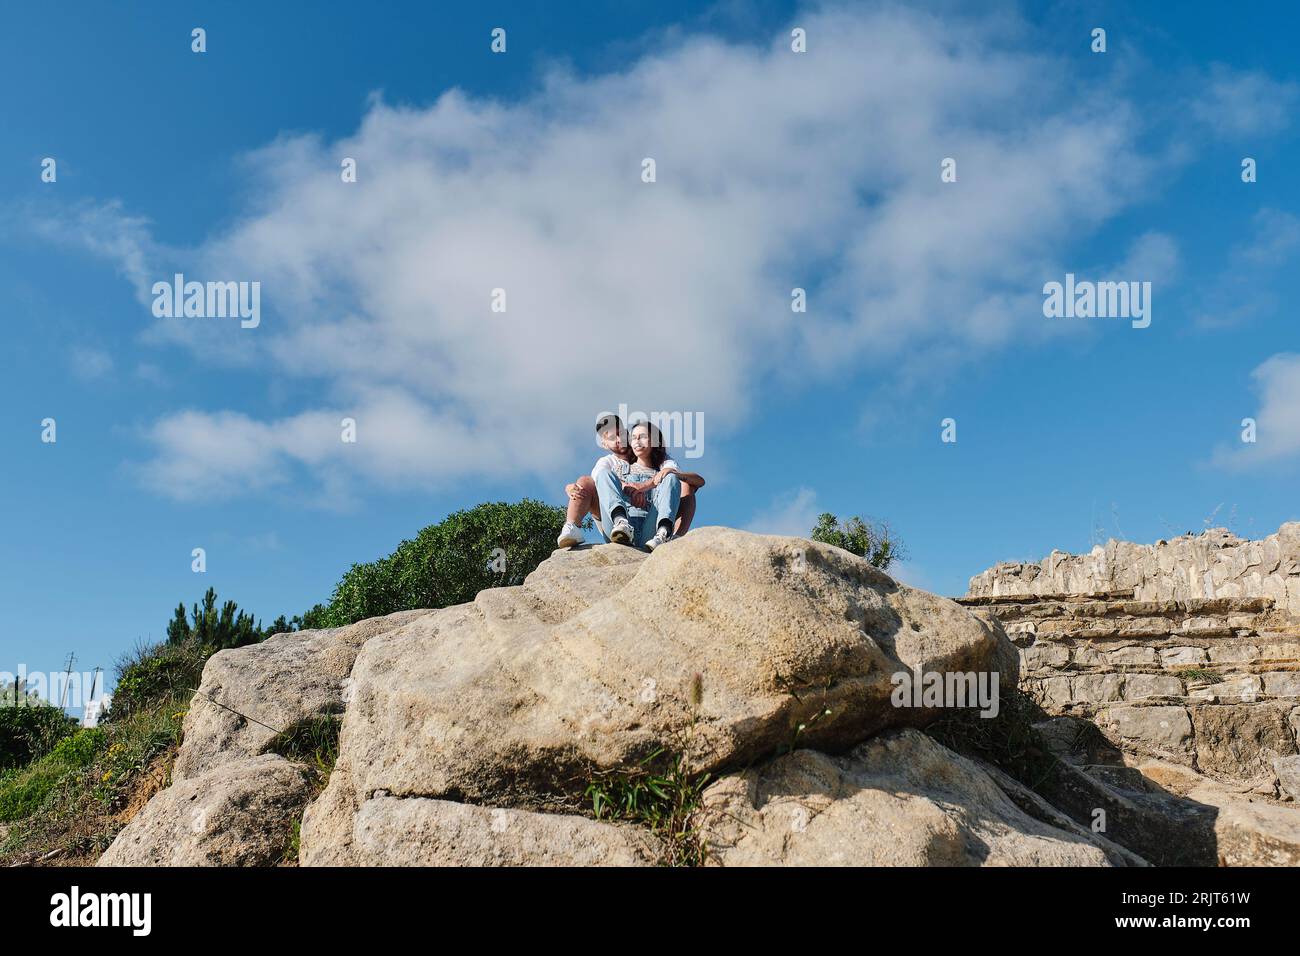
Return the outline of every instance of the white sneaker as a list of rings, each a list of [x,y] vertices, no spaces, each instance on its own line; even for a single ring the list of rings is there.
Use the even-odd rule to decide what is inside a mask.
[[[661,545],[673,540],[675,536],[668,529],[660,528],[654,536],[646,542],[646,547],[652,552]]]
[[[623,516],[615,520],[610,533],[610,538],[613,543],[628,545],[632,543],[635,537],[635,531],[628,521]]]
[[[581,528],[574,523],[566,522],[557,540],[557,548],[568,548],[585,543],[585,537]]]

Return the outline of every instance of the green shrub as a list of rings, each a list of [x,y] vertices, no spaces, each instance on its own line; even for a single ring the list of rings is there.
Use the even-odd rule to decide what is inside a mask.
[[[294,762],[306,765],[321,782],[317,790],[322,790],[338,756],[339,740],[342,718],[337,715],[323,715],[303,719],[295,723],[275,737],[265,748],[265,752],[276,753]]]
[[[60,861],[90,866],[123,826],[122,811],[133,802],[147,797],[166,782],[167,758],[177,750],[185,707],[184,696],[157,701],[153,706],[90,729],[82,729],[59,743],[50,753],[23,768],[0,774],[0,854],[0,866],[18,863],[29,864],[45,860],[48,854],[58,854]]]
[[[192,639],[182,643],[168,643],[138,648],[133,656],[119,662],[117,679],[110,711],[111,718],[115,719],[138,711],[170,697],[184,695],[198,687],[204,665],[217,648],[200,644]]]
[[[182,691],[158,700],[152,705],[105,725],[110,741],[96,761],[93,769],[92,792],[104,807],[112,806],[157,756],[179,742],[183,720],[191,695]]]
[[[904,557],[905,553],[902,543],[886,523],[867,520],[855,516],[842,523],[832,513],[822,513],[810,536],[812,540],[836,546],[866,559],[874,566],[885,571],[896,561]]]
[[[353,565],[336,587],[328,607],[314,608],[302,617],[303,626],[337,627],[368,618],[414,608],[439,608],[471,601],[484,588],[518,584],[550,554],[565,517],[563,509],[527,499],[517,503],[487,503],[451,514],[440,523],[424,528],[415,538],[403,541],[391,555],[369,563]]]
[[[291,620],[291,627],[295,630],[324,628],[329,626],[326,622],[327,606],[318,603],[302,615],[295,615]]]
[[[70,769],[79,769],[89,766],[103,745],[106,735],[102,728],[84,728],[60,742],[50,753],[50,760],[61,762]]]
[[[10,821],[23,818],[41,808],[52,794],[69,776],[83,771],[92,764],[104,746],[105,734],[100,728],[80,730],[76,733],[63,739],[48,753],[21,769],[7,772],[0,780],[0,821]]]
[[[12,705],[12,689],[9,696],[0,706],[0,770],[20,767],[44,755],[76,730],[78,721],[69,717],[59,708],[21,694],[23,699],[19,705]]]

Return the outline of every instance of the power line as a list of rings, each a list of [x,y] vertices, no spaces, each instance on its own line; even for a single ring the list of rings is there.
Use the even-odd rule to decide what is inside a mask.
[[[61,693],[60,704],[60,709],[65,709],[67,692],[70,683],[70,679],[73,665],[76,659],[75,652],[70,652],[65,668],[65,679]]]

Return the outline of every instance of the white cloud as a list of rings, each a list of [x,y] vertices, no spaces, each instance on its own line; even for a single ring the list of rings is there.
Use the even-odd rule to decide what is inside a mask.
[[[1125,261],[1110,271],[1115,278],[1139,281],[1150,281],[1157,287],[1172,280],[1177,274],[1180,266],[1180,255],[1176,241],[1168,234],[1152,231],[1138,236],[1131,244]]]
[[[618,73],[583,79],[555,69],[534,98],[510,104],[450,91],[426,109],[372,102],[355,136],[328,144],[314,136],[283,137],[246,159],[255,197],[233,228],[156,271],[203,279],[260,280],[265,316],[256,331],[218,320],[162,320],[157,335],[318,388],[316,407],[273,421],[227,411],[189,411],[160,420],[150,431],[157,457],[142,468],[155,487],[180,497],[365,477],[401,485],[483,474],[552,473],[586,445],[593,414],[623,402],[640,409],[700,411],[729,431],[741,425],[767,380],[803,384],[867,369],[934,380],[931,364],[1050,334],[1041,319],[1041,283],[1064,271],[1059,259],[1070,244],[1140,194],[1149,164],[1134,147],[1137,115],[1120,97],[1078,97],[1069,61],[1010,51],[997,27],[897,10],[851,8],[801,16],[811,52],[792,54],[784,32],[765,50],[703,38],[664,46]],[[361,462],[320,435],[351,407],[369,444]],[[131,219],[108,239],[134,277],[144,243]],[[808,314],[790,313],[793,286],[809,290]],[[958,160],[958,183],[940,183],[940,160]],[[340,182],[341,158],[358,160],[358,183]],[[491,289],[507,290],[508,313],[489,311]],[[640,182],[641,160],[656,159],[658,183]]]
[[[1281,210],[1266,207],[1259,210],[1253,218],[1254,234],[1248,244],[1239,250],[1241,257],[1247,261],[1266,266],[1280,265],[1294,260],[1296,247],[1300,244],[1300,218]]]
[[[1300,455],[1300,353],[1277,353],[1252,370],[1251,376],[1261,399],[1258,411],[1251,415],[1256,421],[1256,440],[1254,444],[1241,442],[1236,447],[1222,446],[1216,450],[1213,459],[1214,464],[1233,470],[1243,470],[1259,466],[1293,459]]]
[[[151,222],[146,218],[129,214],[119,200],[98,203],[85,201],[66,208],[43,206],[39,213],[31,206],[9,214],[25,221],[36,235],[52,243],[82,249],[115,264],[119,272],[135,289],[142,302],[152,280],[150,270],[164,251],[153,242],[150,233]]]
[[[1202,329],[1219,329],[1242,325],[1280,306],[1281,302],[1274,291],[1276,271],[1293,263],[1296,249],[1300,242],[1300,218],[1281,210],[1267,207],[1259,209],[1251,219],[1251,236],[1229,250],[1223,270],[1208,283],[1201,295],[1201,310],[1196,315],[1195,324]]]
[[[71,353],[70,359],[73,373],[80,379],[89,383],[103,379],[111,373],[114,367],[114,363],[111,355],[101,349],[84,347],[75,347]]]
[[[1260,71],[1235,71],[1221,63],[1212,67],[1204,94],[1192,104],[1193,115],[1219,133],[1242,136],[1258,135],[1280,131],[1288,126],[1300,95],[1300,86],[1293,82],[1275,81]]]
[[[516,435],[507,440],[504,433],[472,432],[397,389],[368,391],[357,403],[326,410],[318,409],[266,422],[241,413],[187,410],[165,416],[146,431],[145,440],[155,448],[155,458],[135,468],[139,476],[155,491],[180,500],[232,498],[251,492],[276,489],[327,507],[346,507],[351,477],[360,476],[379,484],[400,488],[413,474],[432,484],[462,473],[462,460],[480,461],[501,469],[525,467]],[[343,441],[345,417],[355,421],[355,442]]]
[[[271,531],[247,536],[244,540],[245,546],[250,550],[256,552],[273,552],[283,550],[283,544],[277,532]]]
[[[767,508],[752,517],[743,529],[756,533],[791,536],[807,538],[816,524],[818,513],[815,490],[805,487],[789,491],[773,499]]]

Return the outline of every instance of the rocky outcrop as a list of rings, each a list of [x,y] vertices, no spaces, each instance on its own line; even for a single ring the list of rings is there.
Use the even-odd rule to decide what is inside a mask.
[[[213,657],[187,721],[174,778],[118,836],[102,865],[263,865],[281,861],[298,825],[301,865],[646,865],[699,857],[642,827],[592,817],[587,789],[595,781],[618,780],[655,753],[679,754],[683,773],[712,780],[695,815],[705,861],[713,864],[1092,865],[1287,861],[1295,849],[1292,809],[1245,787],[1231,788],[1198,771],[1262,765],[1266,751],[1280,781],[1295,727],[1271,648],[1281,639],[1259,627],[1274,609],[1233,604],[1197,609],[1138,607],[1063,613],[981,597],[967,607],[899,584],[846,551],[806,541],[706,527],[649,554],[614,544],[557,552],[519,586],[485,590],[470,604],[364,621],[347,628],[291,634]],[[1012,688],[1023,665],[1026,685],[1049,707],[1056,692],[1064,703],[1040,720],[1041,746],[1032,790],[957,741],[950,701],[897,697],[900,675],[997,675]],[[322,793],[312,771],[289,760],[291,732],[325,717],[339,726],[338,757]],[[1234,670],[1232,679],[1255,677],[1268,712],[1209,711],[1243,705],[1222,686],[1210,697],[1186,668],[1190,648]],[[975,738],[1025,737],[1015,714],[985,724]],[[1124,759],[1092,754],[1104,745]]]
[[[691,771],[719,773],[764,761],[794,743],[835,753],[891,727],[924,726],[940,712],[934,707],[896,707],[891,700],[895,673],[983,672],[1018,660],[1001,630],[950,601],[903,586],[843,550],[800,540],[716,529],[700,529],[652,555],[612,544],[556,553],[518,587],[486,590],[468,605],[391,616],[338,629],[277,636],[265,644],[218,654],[209,664],[186,730],[174,785],[159,796],[105,858],[107,864],[169,860],[170,844],[189,846],[187,859],[232,860],[233,856],[197,851],[181,817],[196,785],[215,792],[246,786],[251,759],[282,769],[293,765],[267,751],[284,732],[315,717],[343,714],[338,758],[326,788],[302,816],[300,861],[305,864],[637,863],[657,859],[658,849],[646,832],[584,816],[584,791],[593,776],[626,768],[658,748],[681,749]],[[293,799],[259,809],[266,832],[288,833],[300,813]],[[213,811],[237,834],[242,826],[236,799]]]
[[[281,863],[292,838],[292,822],[298,818],[311,795],[310,782],[304,769],[278,756],[237,757],[205,773],[176,783],[156,795],[124,828],[98,862],[98,866],[266,866]]]
[[[699,530],[648,558],[613,544],[589,551],[592,564],[636,555],[638,565],[621,586],[593,595],[590,605],[566,604],[569,615],[537,615],[520,589],[485,590],[474,603],[429,614],[366,644],[352,672],[353,697],[342,726],[340,758],[326,793],[303,820],[303,861],[345,862],[340,849],[357,843],[357,820],[379,813],[366,805],[378,798],[417,798],[556,811],[570,810],[593,774],[632,764],[655,749],[681,747],[696,772],[713,772],[763,759],[796,737],[807,747],[843,749],[888,726],[924,725],[936,711],[894,707],[892,675],[901,671],[988,671],[1006,639],[999,631],[947,600],[906,588],[843,550],[804,541],[711,528]]]
[[[354,865],[420,866],[653,866],[663,854],[657,840],[641,827],[605,823],[577,815],[549,814],[502,808],[489,808],[447,801],[418,798],[380,797],[364,802],[353,822],[355,838],[345,861]],[[318,864],[326,861],[317,853],[310,862]]]
[[[1002,563],[970,579],[969,597],[1001,597],[1094,594],[1128,590],[1140,601],[1186,601],[1199,599],[1260,597],[1269,599],[1281,608],[1300,615],[1300,522],[1283,523],[1278,532],[1259,540],[1245,540],[1221,528],[1144,545],[1112,540],[1081,556],[1055,550],[1039,563]]]
[[[1125,785],[1133,792],[1129,795],[1146,810],[1161,813],[1165,819],[1181,822],[1179,832],[1171,837],[1171,844],[1194,847],[1208,855],[1208,862],[1228,866],[1294,866],[1300,864],[1300,811],[1242,787],[1233,788],[1205,777],[1183,766],[1159,761],[1135,761],[1135,766]]]
[[[175,781],[195,778],[225,761],[261,754],[276,737],[309,719],[343,714],[348,677],[358,651],[368,640],[424,615],[428,611],[405,611],[339,628],[282,633],[254,645],[220,651],[209,660],[182,727],[185,743],[172,770]]]
[[[988,769],[951,751],[913,729],[880,734],[838,757],[802,749],[753,769],[721,779],[706,790],[700,815],[709,862],[717,865],[912,866],[1089,866],[1141,864],[1138,858],[1057,814],[1047,823],[1041,817],[1051,808],[1038,807],[1038,818],[1020,809],[1003,788],[1023,790],[1007,778],[990,776]]]

